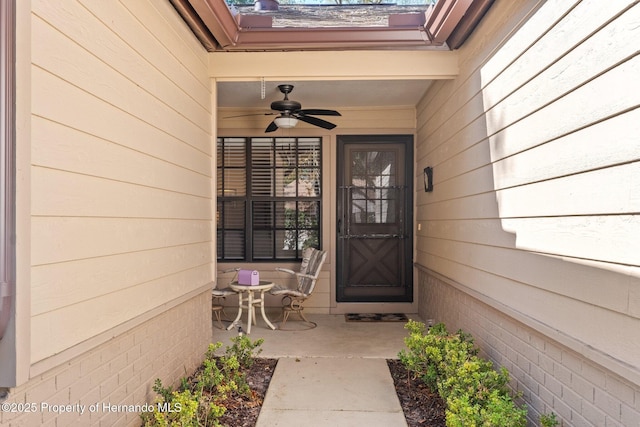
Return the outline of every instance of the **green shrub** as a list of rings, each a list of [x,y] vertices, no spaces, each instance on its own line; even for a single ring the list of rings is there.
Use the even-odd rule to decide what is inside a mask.
[[[420,378],[431,388],[437,391],[446,402],[446,421],[448,427],[470,427],[479,426],[521,427],[526,425],[526,409],[517,407],[510,396],[508,387],[509,375],[505,367],[496,372],[491,362],[479,358],[471,336],[459,330],[456,334],[449,334],[443,324],[434,325],[427,333],[425,324],[410,320],[405,327],[409,332],[409,336],[404,339],[408,350],[399,352],[399,358],[412,376]]]
[[[552,413],[548,414],[544,414],[540,415],[539,421],[541,426],[544,427],[555,427],[559,425],[559,421],[555,413]]]
[[[227,347],[226,352],[227,357],[235,357],[238,361],[242,369],[250,368],[253,364],[254,360],[262,351],[260,348],[256,353],[256,348],[258,348],[264,343],[264,339],[259,339],[253,342],[245,335],[241,335],[231,339],[232,343],[232,347]]]
[[[253,363],[254,357],[262,351],[254,351],[263,343],[262,339],[252,342],[246,335],[232,338],[233,345],[226,348],[225,354],[220,357],[216,357],[216,351],[221,347],[223,343],[210,344],[204,360],[200,368],[191,378],[182,378],[180,388],[174,391],[169,387],[164,387],[160,379],[156,379],[153,389],[157,394],[154,404],[149,411],[143,412],[141,416],[144,426],[158,426],[162,427],[175,426],[220,426],[220,419],[226,411],[224,403],[231,395],[250,396],[251,392],[246,380],[246,371]]]

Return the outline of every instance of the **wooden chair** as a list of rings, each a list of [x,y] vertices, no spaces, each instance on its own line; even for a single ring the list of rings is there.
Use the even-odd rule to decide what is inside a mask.
[[[312,293],[316,284],[321,268],[327,257],[327,252],[312,248],[308,248],[303,253],[303,258],[299,272],[283,268],[276,268],[276,270],[282,272],[295,276],[297,283],[296,289],[291,289],[287,287],[275,285],[269,293],[276,296],[282,296],[282,322],[279,329],[283,329],[285,324],[291,313],[296,313],[309,329],[317,327],[317,324],[308,320],[303,313],[304,307],[304,302]]]

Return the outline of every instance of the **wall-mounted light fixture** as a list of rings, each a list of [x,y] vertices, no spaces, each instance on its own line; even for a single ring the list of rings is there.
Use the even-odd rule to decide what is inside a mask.
[[[432,192],[433,190],[433,168],[431,167],[425,167],[423,173],[424,171],[424,191],[427,192]]]

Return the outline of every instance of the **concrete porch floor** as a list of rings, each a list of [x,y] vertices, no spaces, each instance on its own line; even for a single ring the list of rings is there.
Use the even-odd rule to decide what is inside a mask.
[[[405,322],[346,322],[344,315],[305,314],[310,320],[317,323],[318,327],[308,330],[272,330],[266,326],[259,313],[257,324],[252,326],[250,336],[252,340],[263,338],[262,352],[259,357],[272,358],[321,357],[330,358],[334,357],[347,358],[396,358],[399,351],[405,348],[404,339],[409,334],[404,328]],[[225,347],[230,342],[230,338],[237,335],[237,330],[228,331],[219,329],[218,323],[214,320],[213,337],[214,342],[221,341]],[[303,327],[293,314],[291,319],[287,321],[286,327],[291,329]],[[269,319],[275,324],[276,313],[267,313]],[[419,321],[424,321],[414,314],[407,314],[408,318]],[[242,318],[242,327],[246,332],[246,312]],[[228,309],[229,315],[235,314],[234,308]],[[231,322],[224,322],[225,327]]]
[[[307,314],[308,318],[318,324],[316,328],[308,330],[270,330],[259,317],[257,325],[252,327],[250,336],[252,340],[264,338],[260,357],[279,359],[255,427],[298,427],[303,426],[326,427],[359,427],[364,425],[372,427],[407,426],[385,359],[397,358],[398,352],[405,348],[403,339],[408,335],[403,322],[346,322],[344,315],[319,315]],[[214,327],[213,342],[221,341],[225,347],[238,332],[222,330]],[[300,326],[296,320],[289,320],[286,327]],[[407,315],[411,319],[422,321],[417,315]]]

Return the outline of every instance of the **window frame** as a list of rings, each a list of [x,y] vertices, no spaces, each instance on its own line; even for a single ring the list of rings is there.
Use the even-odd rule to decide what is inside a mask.
[[[284,262],[301,260],[303,248],[297,246],[291,250],[293,256],[283,256],[286,249],[278,250],[277,245],[285,239],[279,239],[277,235],[293,230],[295,234],[294,242],[299,242],[300,234],[309,229],[317,236],[317,243],[311,246],[320,249],[322,245],[322,154],[323,138],[314,136],[254,136],[244,137],[222,136],[217,138],[216,147],[218,155],[217,163],[216,210],[217,258],[218,262]],[[296,196],[277,195],[278,183],[278,169],[291,169],[291,164],[278,165],[275,156],[279,152],[277,148],[280,143],[294,144],[295,170]],[[243,228],[244,232],[242,255],[229,255],[225,249],[226,231],[241,230],[237,227],[225,227],[227,214],[224,203],[244,203],[240,209],[244,212]],[[286,208],[279,212],[275,206],[280,203],[295,203],[294,216],[296,223],[300,217],[302,210],[299,205],[306,202],[316,214],[317,221],[311,226],[305,227],[298,223],[293,228],[278,224],[276,212],[286,213]],[[224,195],[230,190],[225,184],[226,170],[244,169],[244,195]],[[244,146],[244,166],[225,164],[226,155],[225,142],[238,144],[242,139]],[[318,176],[313,180],[315,196],[299,196],[300,171],[306,170],[317,171]],[[254,185],[257,180],[257,171],[265,172],[270,171],[269,175],[273,180],[270,194],[255,194]],[[257,254],[256,235],[260,232],[271,233],[271,253]],[[257,215],[256,208],[260,203],[264,206],[271,204],[271,225],[256,226]],[[312,165],[299,164],[305,141],[314,143],[315,163]],[[256,167],[255,158],[257,143],[270,145],[269,152],[270,162]],[[315,208],[311,207],[315,203]]]

